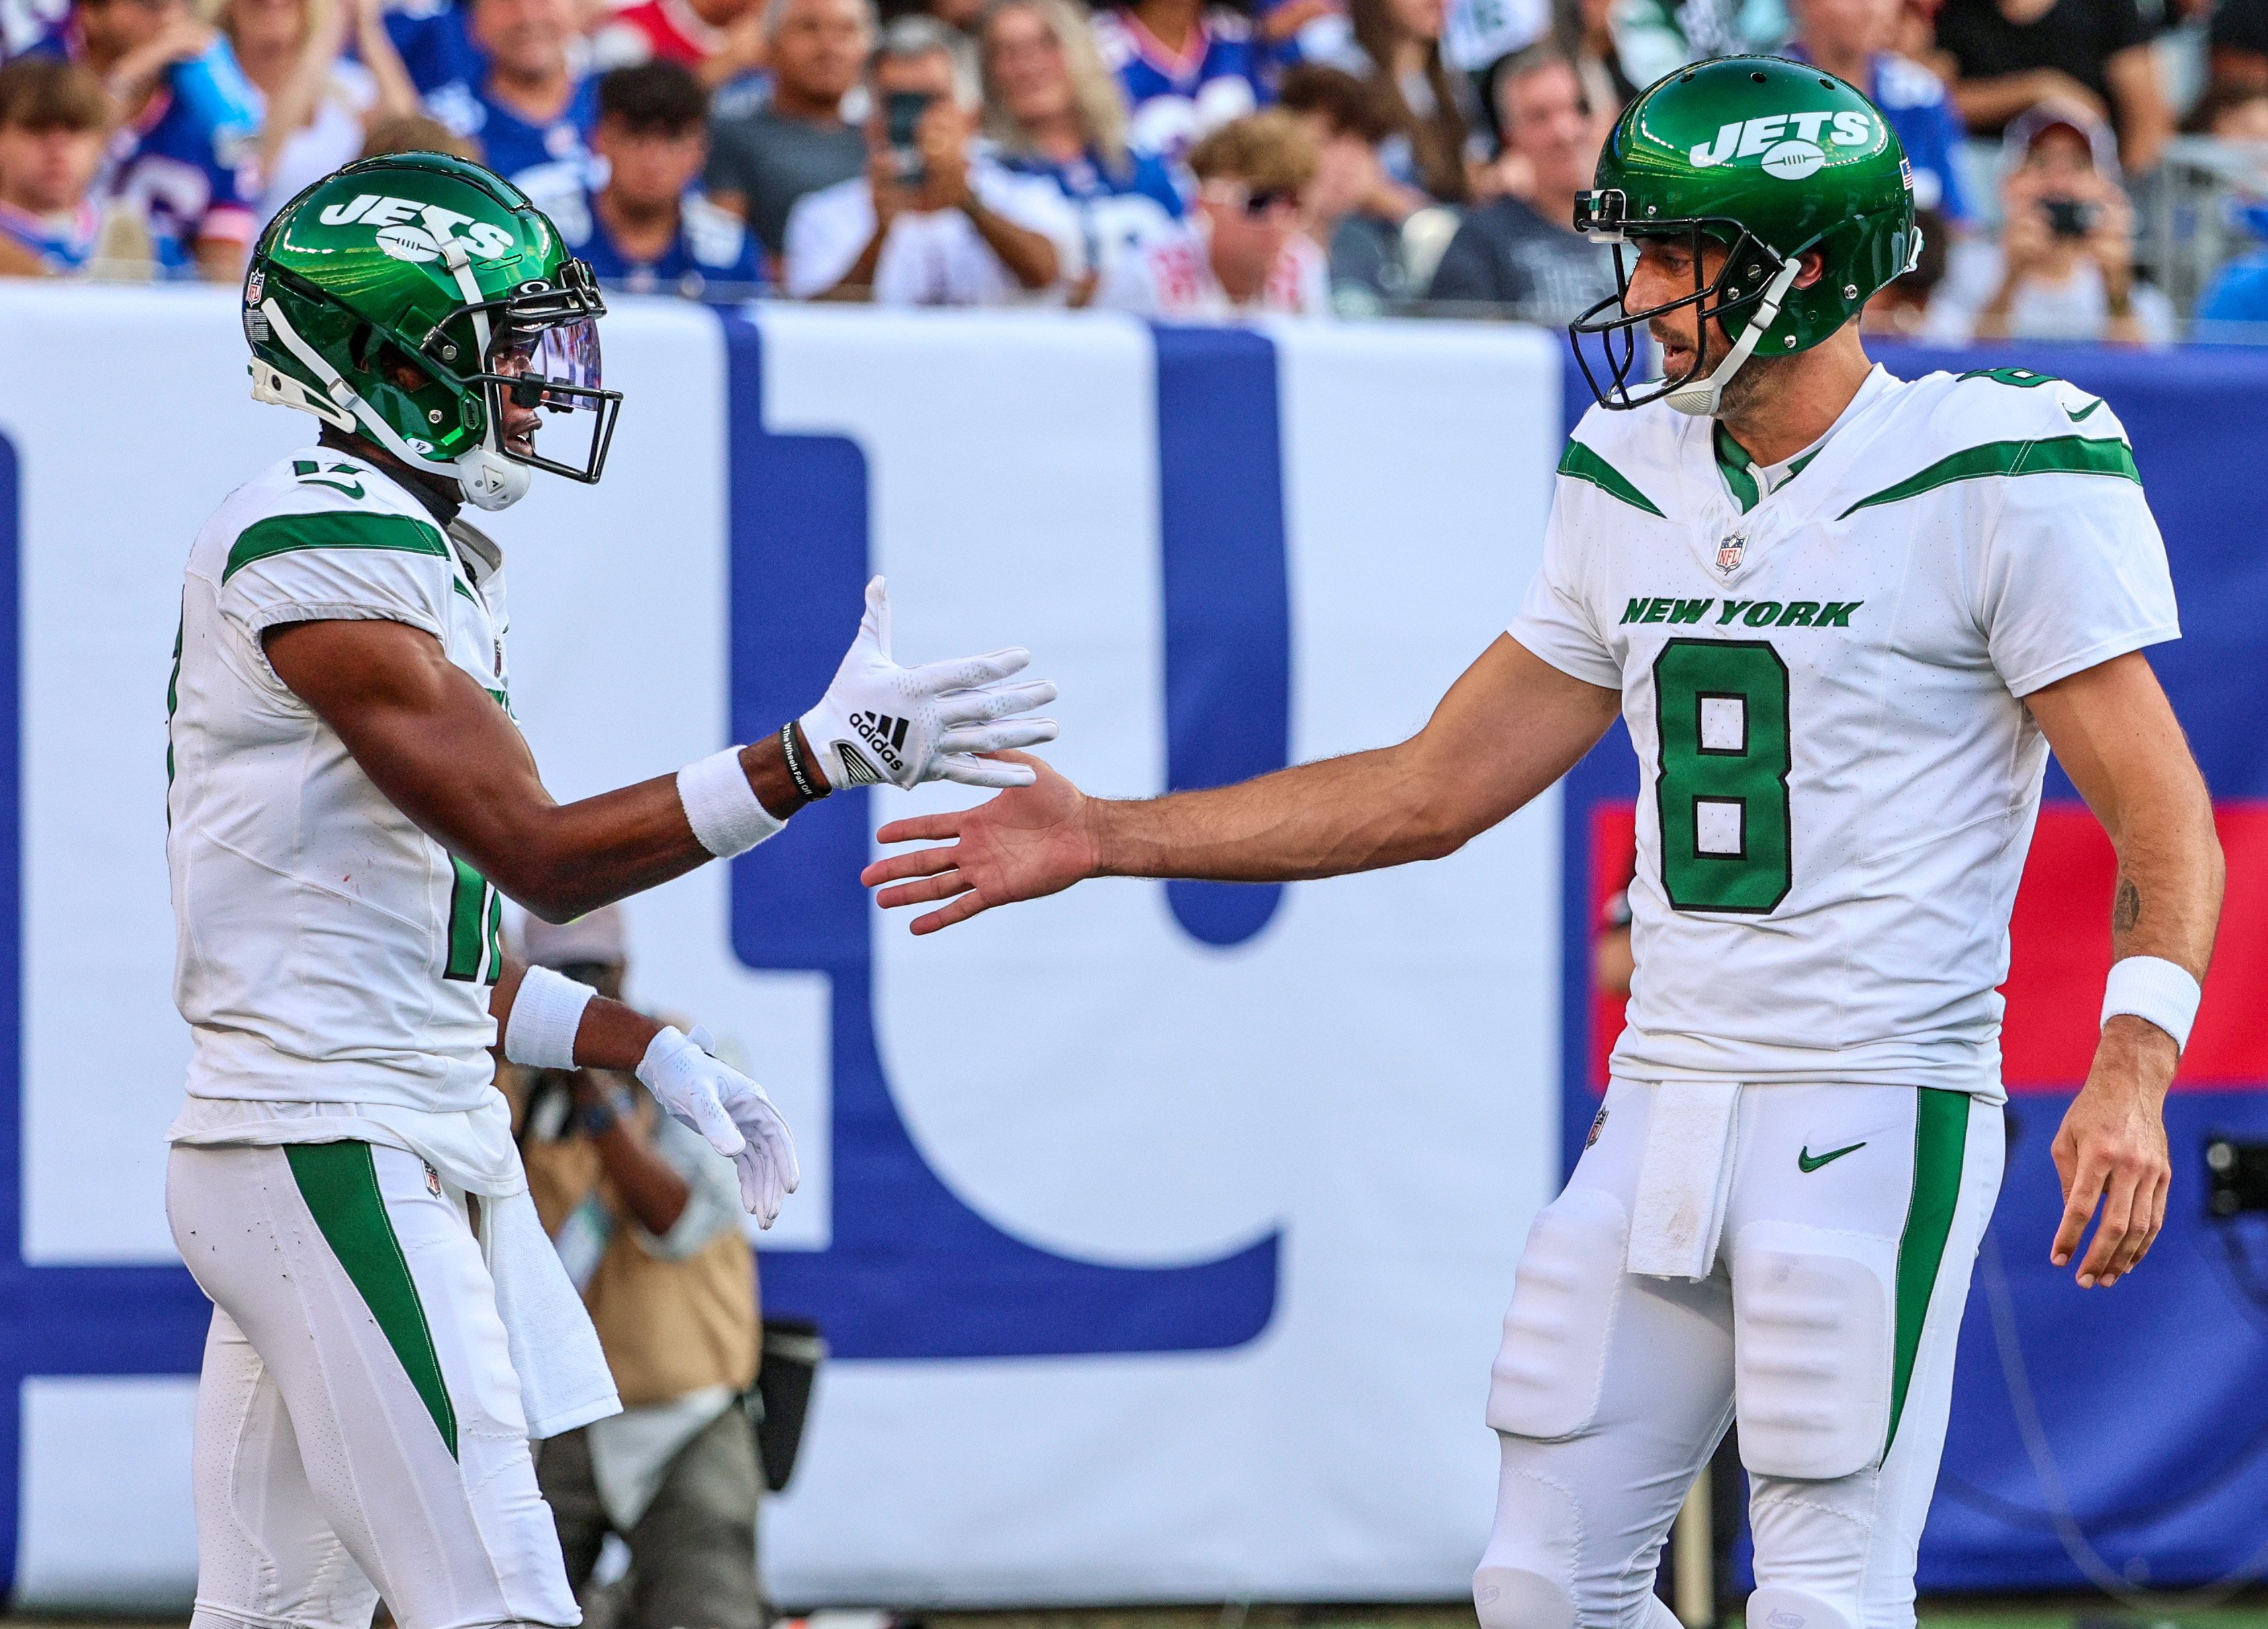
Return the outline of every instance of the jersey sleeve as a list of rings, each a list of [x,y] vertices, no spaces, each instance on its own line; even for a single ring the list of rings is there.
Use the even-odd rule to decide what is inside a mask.
[[[2020,697],[2121,654],[2180,637],[2177,609],[2164,547],[2124,441],[2088,439],[2099,462],[2123,465],[2123,472],[2025,474],[2007,479],[2001,507],[1989,532],[1981,584],[1981,619],[1992,662],[2012,694]]]
[[[1583,682],[1619,691],[1624,675],[1609,645],[1602,636],[1584,593],[1576,549],[1571,538],[1585,501],[1578,495],[1572,503],[1561,476],[1562,489],[1556,493],[1546,527],[1543,562],[1532,578],[1521,607],[1509,627],[1510,637],[1541,660]]]
[[[247,525],[232,544],[222,568],[218,608],[255,645],[267,629],[299,621],[387,620],[414,626],[446,642],[448,624],[447,596],[454,590],[449,548],[438,527],[430,521],[373,509],[340,508],[269,514]]]

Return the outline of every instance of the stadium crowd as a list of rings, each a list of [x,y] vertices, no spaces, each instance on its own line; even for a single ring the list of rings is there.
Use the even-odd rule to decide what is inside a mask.
[[[1689,59],[1771,49],[1855,82],[1884,110],[1910,154],[1926,246],[1919,264],[1869,306],[1870,326],[1946,343],[2011,336],[2157,343],[2268,319],[2268,0],[1252,0],[1249,12],[1192,0],[0,0],[0,276],[235,277],[260,227],[306,184],[363,153],[435,148],[480,159],[534,197],[607,283],[633,291],[908,305],[1094,305],[1162,315],[1342,314],[1429,310],[1561,322],[1613,291],[1611,264],[1568,225],[1607,130],[1636,89]]]

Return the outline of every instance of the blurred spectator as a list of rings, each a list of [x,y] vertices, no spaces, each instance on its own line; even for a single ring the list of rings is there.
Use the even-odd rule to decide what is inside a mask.
[[[1587,99],[1597,114],[1616,117],[1645,86],[1633,81],[1624,66],[1614,22],[1616,0],[1576,0],[1577,40],[1574,55]]]
[[[68,11],[68,0],[0,0],[0,64],[27,52],[36,44],[61,28]]]
[[[300,190],[358,156],[371,126],[380,120],[414,114],[420,104],[383,24],[382,0],[224,0],[219,14],[221,26],[248,79],[261,94],[267,109],[258,153],[262,184],[258,212],[262,224]],[[342,55],[351,31],[360,62]]]
[[[83,272],[94,251],[100,216],[88,195],[101,160],[112,109],[97,77],[81,64],[32,56],[0,67],[0,276],[61,276]]]
[[[1253,28],[1259,80],[1264,88],[1280,93],[1285,75],[1301,65],[1337,67],[1352,72],[1366,66],[1359,47],[1356,44],[1345,0],[1257,0]]]
[[[1121,261],[1102,285],[1098,305],[1150,316],[1180,319],[1213,319],[1261,313],[1316,317],[1331,314],[1326,256],[1300,227],[1305,194],[1317,170],[1315,149],[1294,114],[1273,110],[1232,122],[1199,141],[1186,159],[1197,181],[1197,207],[1183,227]]]
[[[2250,144],[2268,142],[2268,84],[2252,85],[2233,80],[2215,84],[2206,91],[2183,125],[2187,133],[2211,136],[2222,141]]]
[[[2240,338],[2254,343],[2268,337],[2268,87],[2231,79],[2211,88],[2189,122],[2193,132],[2250,148],[2251,165],[2241,168],[2225,207],[2253,233],[2257,246],[2222,268],[2200,299],[2196,312],[2201,338]],[[2204,330],[2218,324],[2246,324],[2253,332],[2217,335]]]
[[[1899,139],[1911,167],[1916,208],[1938,211],[1947,220],[1966,227],[1974,217],[1962,190],[1956,157],[1966,133],[1944,84],[1926,68],[1893,54],[1891,48],[1904,0],[1788,0],[1797,34],[1783,53],[1793,60],[1809,63],[1853,85],[1880,107]]]
[[[603,70],[656,60],[674,62],[696,71],[703,85],[714,90],[766,67],[767,59],[762,0],[637,0],[608,17],[592,35],[593,65]]]
[[[799,198],[862,174],[868,151],[864,135],[841,117],[843,100],[856,85],[874,33],[871,0],[768,0],[762,20],[773,85],[769,106],[745,116],[718,120],[712,131],[712,150],[705,181],[708,195],[718,207],[742,215],[776,264],[784,252],[786,222]]]
[[[1922,235],[1922,250],[1916,267],[1893,279],[1867,301],[1861,313],[1862,333],[1896,338],[1920,339],[1928,336],[1932,301],[1947,272],[1949,234],[1944,219],[1933,210],[1917,210],[1916,225]]]
[[[480,140],[487,166],[519,187],[571,238],[587,233],[587,224],[579,218],[592,171],[587,141],[596,117],[596,85],[575,68],[572,48],[579,40],[575,0],[470,0],[472,40],[486,55],[486,69],[477,78],[452,81],[427,93],[426,109],[460,135]]]
[[[1409,293],[1401,224],[1426,200],[1388,178],[1377,150],[1388,128],[1374,98],[1362,82],[1342,70],[1304,63],[1285,76],[1281,106],[1299,119],[1317,153],[1316,171],[1307,194],[1309,233],[1327,250],[1333,307],[1341,315],[1373,315]]]
[[[974,113],[961,104],[951,31],[931,18],[909,15],[887,26],[869,66],[868,173],[802,198],[789,215],[782,283],[790,296],[904,306],[994,306],[1048,293],[1079,279],[1084,271],[1079,219],[1054,182],[1042,177],[1012,174],[976,150]]]
[[[741,217],[717,208],[695,186],[708,157],[708,92],[692,70],[674,61],[657,60],[611,71],[599,81],[600,114],[593,146],[607,169],[607,183],[588,202],[588,236],[569,242],[599,277],[639,293],[668,290],[696,298],[714,283],[727,298],[750,299],[764,278],[761,251]]]
[[[2220,0],[2213,6],[2208,28],[2209,74],[2211,85],[2268,90],[2268,0]]]
[[[442,152],[476,162],[483,161],[479,143],[457,134],[428,114],[415,114],[380,121],[372,127],[357,156],[363,158],[415,151]]]
[[[1999,135],[2021,114],[2045,100],[2072,101],[2115,123],[2124,171],[2140,176],[2154,168],[2175,122],[2161,87],[2136,0],[1947,0],[1937,18],[1935,70],[1952,85],[1954,101],[1970,131]]]
[[[1128,146],[1126,114],[1116,82],[1104,67],[1084,18],[1064,0],[992,0],[981,22],[979,45],[985,98],[985,129],[1004,166],[1017,173],[1044,178],[1057,188],[1079,217],[1088,279],[1098,277],[1127,250],[1167,230],[1184,212],[1183,200],[1163,159]]]
[[[470,27],[470,0],[398,0],[387,10],[384,21],[391,41],[421,96],[453,82],[478,83],[485,71],[485,55],[474,41]]]
[[[1351,0],[1352,31],[1371,67],[1369,81],[1390,129],[1381,151],[1389,175],[1397,182],[1418,188],[1444,203],[1462,203],[1471,195],[1466,153],[1469,123],[1458,100],[1467,83],[1450,73],[1442,55],[1441,38],[1446,21],[1447,0]]]
[[[1933,336],[1950,339],[2011,337],[2162,343],[2173,338],[2173,312],[2162,293],[2134,276],[2132,246],[2133,210],[2119,181],[2115,142],[2107,126],[2080,103],[2051,101],[2012,121],[2004,137],[2001,242],[1963,244],[1953,252],[1951,273],[1933,305],[1928,326]]]
[[[1505,133],[1506,158],[1524,168],[1525,195],[1508,194],[1468,214],[1434,272],[1429,297],[1436,302],[1487,303],[1525,319],[1560,327],[1617,291],[1612,255],[1577,234],[1572,226],[1575,194],[1591,186],[1605,126],[1586,100],[1576,66],[1556,45],[1534,46],[1512,60],[1497,77],[1500,126]]]
[[[151,260],[164,275],[199,275],[225,284],[238,281],[255,224],[256,146],[261,120],[258,92],[246,80],[225,39],[194,18],[181,0],[77,0],[63,33],[33,48],[38,55],[65,55],[100,75],[123,126],[114,134],[107,154],[105,189],[144,230]]]
[[[1116,75],[1131,114],[1130,140],[1138,147],[1177,159],[1195,140],[1259,107],[1260,90],[1250,25],[1241,14],[1197,0],[1136,0],[1098,13],[1094,20],[1094,36],[1105,63]]]
[[[1643,87],[1690,62],[1726,55],[1772,50],[1786,39],[1790,29],[1782,0],[1617,0],[1610,8],[1618,58],[1637,86]]]
[[[615,1629],[763,1629],[766,1618],[755,1561],[761,1477],[753,1428],[739,1400],[753,1383],[759,1358],[755,1261],[742,1230],[734,1167],[664,1112],[633,1076],[590,1070],[526,1072],[505,1066],[532,1198],[588,1309],[623,1404],[622,1413],[542,1441],[536,1458],[539,1485],[554,1515],[571,1587],[583,1592],[610,1532],[627,1542],[631,1559]],[[627,962],[621,911],[610,905],[561,927],[528,919],[522,952],[530,964],[549,967],[622,999]]]

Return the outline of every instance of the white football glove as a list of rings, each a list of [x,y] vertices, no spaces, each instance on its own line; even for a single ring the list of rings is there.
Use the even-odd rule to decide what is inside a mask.
[[[732,1158],[737,1168],[744,1207],[767,1229],[776,1220],[786,1195],[798,1188],[799,1172],[790,1129],[761,1087],[713,1056],[713,1039],[704,1026],[688,1035],[666,1026],[654,1036],[635,1073],[674,1118],[703,1136],[718,1153]]]
[[[882,577],[875,577],[866,588],[866,609],[857,637],[821,702],[799,720],[805,738],[833,787],[886,782],[908,789],[928,780],[944,779],[981,787],[1000,788],[1029,785],[1036,778],[1031,767],[983,759],[974,755],[1037,745],[1055,739],[1059,728],[1053,719],[1024,716],[1058,695],[1052,682],[1001,682],[1027,667],[1030,652],[1019,647],[910,668],[896,664],[891,654],[891,613]]]

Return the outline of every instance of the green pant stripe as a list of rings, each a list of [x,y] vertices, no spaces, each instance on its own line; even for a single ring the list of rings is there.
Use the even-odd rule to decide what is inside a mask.
[[[287,1146],[285,1152],[298,1188],[333,1253],[362,1297],[430,1412],[453,1458],[458,1452],[457,1424],[422,1302],[380,1193],[370,1144],[352,1141]]]
[[[1896,1272],[1895,1356],[1889,1431],[1884,1453],[1894,1441],[1956,1208],[1961,1186],[1971,1099],[1967,1093],[1918,1087],[1911,1193],[1906,1223],[1900,1242]]]

